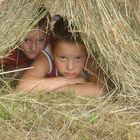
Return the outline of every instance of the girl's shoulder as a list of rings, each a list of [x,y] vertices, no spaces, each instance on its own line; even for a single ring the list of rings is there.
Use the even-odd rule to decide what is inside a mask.
[[[52,55],[51,46],[48,42],[43,50],[42,48],[42,52],[46,54],[48,54],[52,59]]]
[[[0,60],[0,64],[6,67],[12,66],[14,68],[19,67],[21,65],[28,64],[32,61],[24,55],[23,51],[19,50],[21,49],[16,49],[14,50],[9,52],[5,57]]]

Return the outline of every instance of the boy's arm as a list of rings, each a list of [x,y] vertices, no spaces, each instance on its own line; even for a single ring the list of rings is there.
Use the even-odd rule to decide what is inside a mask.
[[[85,82],[82,78],[74,79],[67,79],[63,77],[59,77],[47,78],[32,78],[28,77],[30,78],[20,80],[17,86],[18,91],[19,90],[26,91],[37,91],[42,90],[46,92],[50,92],[62,87],[75,84],[79,83],[83,83]]]
[[[68,86],[61,87],[55,90],[56,91],[67,92],[72,91],[76,93],[77,95],[84,96],[100,96],[104,95],[104,91],[103,87],[98,86],[92,82],[85,82],[87,83],[80,84],[66,85]]]
[[[67,79],[63,77],[57,77],[49,78],[45,78],[45,76],[49,71],[49,62],[48,62],[46,57],[42,52],[36,59],[31,66],[33,68],[28,70],[24,72],[20,80],[19,80],[16,88],[19,90],[28,91],[33,90],[31,91],[45,90],[46,92],[54,90],[63,86],[69,85],[77,83],[81,83],[85,82],[84,79],[80,78],[76,79]]]

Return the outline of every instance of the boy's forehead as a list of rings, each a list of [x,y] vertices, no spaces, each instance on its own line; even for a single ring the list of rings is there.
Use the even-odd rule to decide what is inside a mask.
[[[64,42],[59,42],[55,48],[58,52],[59,51],[64,52],[62,51],[67,52],[73,52],[74,54],[77,53],[86,53],[86,49],[84,45],[83,44],[79,44]]]
[[[79,48],[80,50],[84,50],[85,52],[86,48],[85,45],[82,44],[77,42],[65,42],[64,40],[64,42],[60,42],[60,45],[62,43],[64,45],[62,46],[68,47],[72,47],[76,49]]]

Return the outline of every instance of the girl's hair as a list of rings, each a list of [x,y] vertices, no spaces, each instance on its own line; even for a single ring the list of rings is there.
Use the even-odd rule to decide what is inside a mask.
[[[74,43],[83,44],[81,45],[85,46],[83,42],[79,33],[73,25],[69,25],[68,22],[69,21],[65,18],[61,17],[55,24],[53,34],[51,40],[52,52],[54,48],[58,42],[62,41],[70,43]]]
[[[41,21],[37,21],[39,22],[34,26],[37,27],[35,26],[40,27],[46,28],[48,25],[51,19],[51,15],[50,14],[46,9],[46,7],[42,6],[40,6],[38,10],[38,13],[36,18],[39,17],[42,13],[46,11],[46,13],[44,17],[39,20]]]

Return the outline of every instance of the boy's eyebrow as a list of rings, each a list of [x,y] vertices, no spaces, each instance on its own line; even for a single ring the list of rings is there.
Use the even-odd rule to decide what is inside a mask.
[[[83,55],[77,55],[74,57],[82,57],[82,58],[88,55],[85,54]],[[65,54],[59,53],[55,53],[55,55],[61,55],[68,56]],[[71,56],[71,55],[70,54],[70,56]]]

